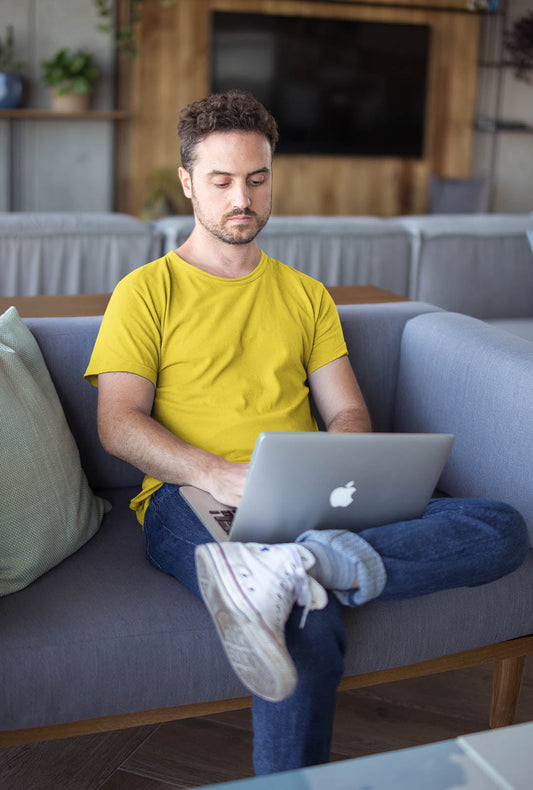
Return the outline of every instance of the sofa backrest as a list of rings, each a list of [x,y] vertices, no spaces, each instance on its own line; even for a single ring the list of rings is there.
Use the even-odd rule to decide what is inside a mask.
[[[0,213],[0,296],[23,296],[48,294],[107,293],[113,290],[118,281],[130,271],[158,257],[161,249],[161,236],[148,224],[128,215],[116,213]]]
[[[533,343],[497,329],[469,316],[441,312],[417,316],[407,323],[402,337],[394,429],[398,431],[453,433],[457,437],[438,486],[450,496],[472,496],[505,501],[517,508],[526,520],[533,543]]]
[[[97,389],[85,381],[84,376],[101,321],[100,316],[65,318],[29,318],[24,320],[37,340],[62,404],[66,417],[79,449],[82,465],[92,488],[96,489],[114,487],[140,485],[143,476],[138,470],[106,453],[99,442],[96,419]]]
[[[289,217],[276,216],[271,218],[257,239],[259,246],[269,255],[329,285],[372,284],[392,291],[400,295],[407,295],[411,252],[411,237],[402,227],[391,225],[385,218],[371,217]]]
[[[533,254],[527,240],[526,231],[533,230],[533,214],[515,215],[480,214],[476,215],[459,215],[404,217],[394,221],[410,231],[413,237],[409,297],[426,301],[446,309],[485,319],[533,317]]]
[[[402,336],[406,323],[415,316],[427,312],[439,311],[434,306],[416,302],[398,302],[370,305],[342,306],[338,308],[348,349],[350,361],[370,411],[374,430],[387,432],[393,430],[397,380]]]
[[[84,376],[101,321],[101,317],[77,317],[73,318],[35,318],[26,320],[40,347],[60,398],[68,421],[79,448],[83,467],[93,489],[140,485],[143,475],[131,466],[107,454],[100,445],[96,423],[97,389],[86,382]],[[401,337],[405,324],[410,318],[423,312],[435,310],[433,306],[407,302],[398,302],[375,305],[343,306],[339,308],[351,360],[370,408],[375,430],[392,430]]]

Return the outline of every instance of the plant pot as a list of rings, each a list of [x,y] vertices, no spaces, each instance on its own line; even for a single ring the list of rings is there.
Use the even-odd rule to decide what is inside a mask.
[[[0,109],[15,109],[21,106],[23,94],[23,80],[21,75],[12,73],[0,72]]]
[[[50,90],[50,109],[56,112],[83,112],[87,110],[89,106],[89,94],[79,94],[72,92],[64,94],[59,93],[60,87],[52,87]]]

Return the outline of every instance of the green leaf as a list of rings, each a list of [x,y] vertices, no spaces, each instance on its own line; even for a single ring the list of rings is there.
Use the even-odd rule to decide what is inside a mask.
[[[95,81],[99,75],[99,71],[94,64],[90,53],[80,50],[74,53],[64,47],[56,53],[50,60],[42,62],[46,82],[50,85],[56,85],[69,84],[65,91],[63,87],[60,92],[63,94],[73,90],[78,93],[86,93],[90,91],[91,83]],[[80,81],[75,89],[70,83],[73,78]]]

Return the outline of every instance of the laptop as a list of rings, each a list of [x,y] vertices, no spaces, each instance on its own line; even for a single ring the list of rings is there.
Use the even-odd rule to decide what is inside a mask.
[[[364,529],[421,517],[433,493],[452,446],[454,436],[447,434],[334,433],[320,432],[266,432],[259,435],[253,452],[241,502],[236,510],[218,502],[207,492],[191,486],[180,487],[181,494],[215,539],[265,543],[292,542],[307,529],[338,528],[358,532]]]

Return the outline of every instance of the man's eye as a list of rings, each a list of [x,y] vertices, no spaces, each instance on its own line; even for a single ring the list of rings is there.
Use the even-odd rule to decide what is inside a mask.
[[[215,182],[214,185],[215,187],[222,188],[229,186],[229,183],[227,182]]]
[[[265,178],[261,178],[259,179],[252,179],[250,180],[250,184],[253,186],[259,186],[264,184],[265,182]]]

